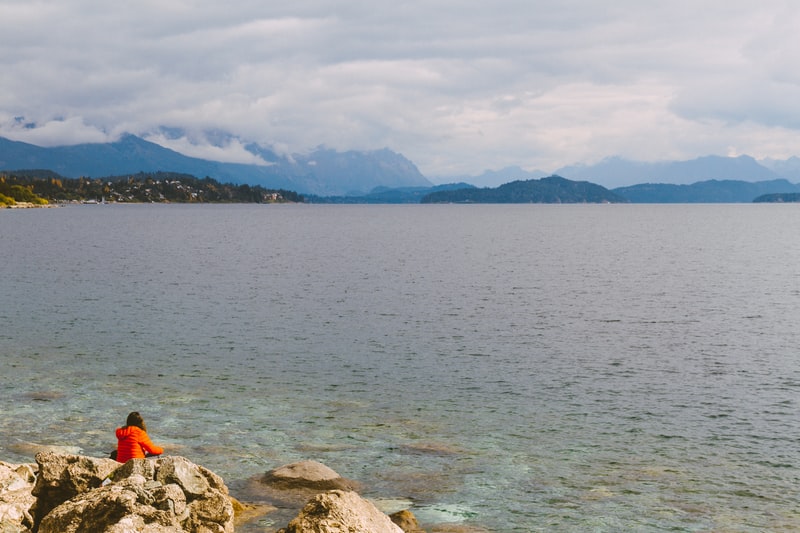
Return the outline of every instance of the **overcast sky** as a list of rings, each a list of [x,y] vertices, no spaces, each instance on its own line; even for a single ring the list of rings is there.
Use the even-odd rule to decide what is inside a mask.
[[[800,2],[793,0],[594,0],[369,0],[291,0],[132,0],[124,3],[93,0],[0,0],[0,136],[46,146],[113,140],[123,132],[131,132],[190,155],[229,161],[253,161],[238,142],[226,142],[222,148],[210,146],[205,139],[219,143],[222,132],[288,152],[302,152],[320,145],[341,150],[389,148],[409,157],[427,177],[475,173],[515,165],[548,172],[572,163],[592,163],[612,155],[646,161],[692,158],[708,154],[782,158],[800,154]],[[186,130],[188,137],[163,134],[164,128]]]

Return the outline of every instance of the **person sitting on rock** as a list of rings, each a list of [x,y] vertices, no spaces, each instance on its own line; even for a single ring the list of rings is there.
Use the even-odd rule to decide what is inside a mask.
[[[131,412],[128,416],[126,422],[126,426],[115,429],[118,442],[115,459],[120,463],[124,463],[133,458],[144,458],[148,456],[161,455],[164,449],[154,444],[148,436],[145,423],[141,415],[137,412]]]

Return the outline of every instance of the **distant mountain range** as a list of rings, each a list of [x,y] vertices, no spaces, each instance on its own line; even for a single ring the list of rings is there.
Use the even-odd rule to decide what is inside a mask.
[[[305,195],[305,201],[309,203],[344,204],[399,204],[420,203],[424,197],[434,192],[467,189],[476,189],[473,185],[465,183],[454,183],[427,187],[407,187],[397,188],[377,187],[369,193],[361,195],[339,196],[327,196]]]
[[[551,175],[558,175],[572,180],[587,181],[599,184],[611,189],[646,183],[686,185],[704,181],[717,180],[729,180],[753,182],[783,179],[793,182],[800,182],[800,158],[794,157],[784,160],[766,159],[758,161],[749,156],[725,157],[712,155],[684,161],[644,162],[627,160],[619,157],[610,157],[592,165],[576,165],[561,167],[552,172],[537,170],[528,171],[518,167],[508,167],[501,170],[488,170],[476,176],[463,176],[439,177],[439,181],[462,181],[478,186],[491,187],[517,180],[537,179]]]
[[[421,203],[733,203],[770,202],[797,202],[800,195],[800,186],[781,179],[753,183],[734,180],[709,180],[687,185],[669,184],[642,184],[610,190],[591,182],[570,180],[557,176],[538,179],[518,180],[493,188],[457,187],[432,191],[421,198]]]
[[[465,175],[441,176],[433,181],[453,183],[456,182],[464,182],[469,183],[477,187],[494,187],[514,181],[523,181],[533,179],[539,179],[553,174],[539,170],[527,171],[518,166],[512,166],[497,170],[487,170],[480,174],[475,176]]]
[[[632,161],[616,157],[607,158],[594,165],[580,165],[565,167],[557,170],[556,174],[573,179],[588,180],[612,188],[644,183],[690,184],[701,181],[716,180],[735,180],[753,182],[778,179],[784,177],[761,164],[750,156],[724,157],[711,155],[687,161],[647,162]]]
[[[355,151],[341,152],[321,148],[309,154],[300,154],[284,157],[257,145],[249,145],[248,150],[261,157],[267,164],[259,165],[218,162],[189,157],[132,135],[124,135],[119,141],[111,143],[83,144],[45,148],[0,137],[0,170],[47,169],[66,177],[100,177],[162,171],[185,173],[201,178],[208,177],[227,183],[257,185],[272,189],[283,189],[306,194],[329,195],[365,194],[379,186],[390,188],[409,187],[432,187],[432,183],[422,175],[413,163],[401,155],[387,149],[362,152]]]
[[[503,198],[520,192],[506,188],[496,194],[488,185],[500,186],[516,182],[524,183],[528,190],[521,197],[552,194],[544,190],[554,184],[541,180],[552,175],[538,170],[530,171],[517,167],[485,172],[478,176],[459,176],[449,179],[448,184],[434,186],[410,160],[390,149],[340,152],[328,149],[318,149],[308,154],[282,155],[253,143],[245,148],[263,160],[264,165],[229,163],[189,157],[133,135],[124,135],[117,142],[72,145],[45,148],[0,137],[0,170],[12,171],[38,169],[50,170],[66,177],[101,177],[164,171],[186,174],[200,178],[209,177],[223,183],[259,185],[265,188],[292,191],[305,195],[308,201],[334,203],[417,203],[428,194],[451,195],[454,190],[476,190],[459,195]],[[575,185],[570,185],[570,195],[554,194],[552,201],[614,201],[614,195],[635,203],[749,202],[764,194],[786,194],[800,192],[800,158],[756,160],[748,156],[731,157],[705,156],[693,160],[646,163],[611,157],[593,165],[577,165],[559,168],[552,176],[576,183],[596,184],[611,196],[595,200],[597,190],[586,189],[574,197]],[[534,193],[529,182],[538,182],[538,191]]]

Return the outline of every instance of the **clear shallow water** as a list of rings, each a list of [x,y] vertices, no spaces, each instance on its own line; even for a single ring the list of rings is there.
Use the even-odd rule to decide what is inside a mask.
[[[29,443],[79,447],[82,454],[103,455],[114,446],[113,431],[134,408],[144,413],[154,440],[235,482],[298,459],[315,459],[364,484],[366,496],[409,501],[422,523],[456,522],[497,531],[795,531],[800,525],[795,493],[800,463],[798,320],[800,316],[800,211],[792,205],[570,206],[147,206],[92,206],[0,212],[4,247],[0,264],[0,436],[0,460],[30,462]]]

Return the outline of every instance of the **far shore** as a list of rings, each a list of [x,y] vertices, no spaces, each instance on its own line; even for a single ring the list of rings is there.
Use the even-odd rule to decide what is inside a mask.
[[[8,209],[17,209],[40,208],[48,208],[59,207],[59,204],[36,204],[29,202],[17,202],[12,205],[5,205],[4,207]]]

